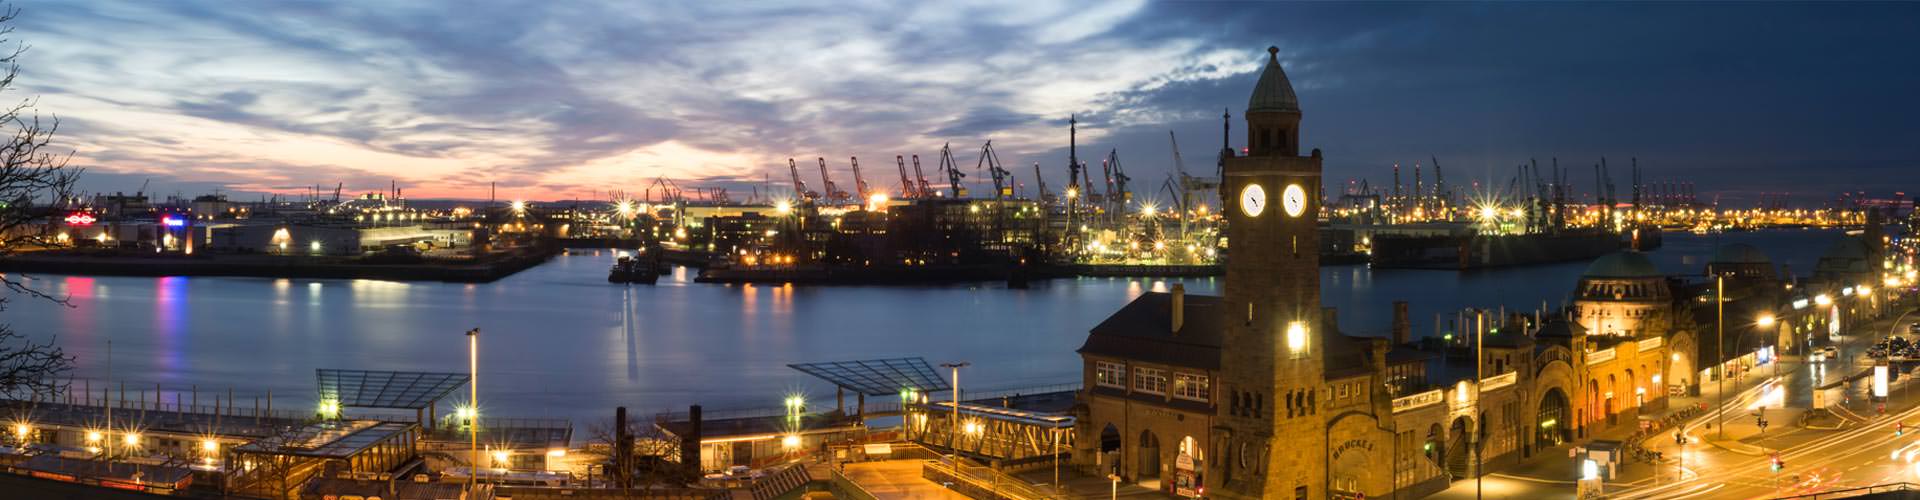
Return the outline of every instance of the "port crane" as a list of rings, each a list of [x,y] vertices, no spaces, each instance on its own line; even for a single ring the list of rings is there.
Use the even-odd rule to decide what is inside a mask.
[[[858,200],[863,203],[870,198],[869,187],[863,176],[858,163],[857,157],[850,157],[851,167],[855,177],[856,183],[856,192],[858,196]]]
[[[917,188],[915,196],[918,198],[930,198],[934,195],[928,182],[924,176],[921,167],[917,154],[911,156],[914,173],[917,180]]]
[[[819,194],[817,192],[810,190],[798,172],[796,163],[793,158],[789,158],[789,164],[791,177],[795,191],[795,195],[803,201],[813,201],[819,198]]]
[[[1056,196],[1049,191],[1041,174],[1040,163],[1034,162],[1034,177],[1037,187],[1039,195],[1038,197],[1042,203],[1049,206],[1056,204],[1058,200]]]
[[[1125,172],[1118,156],[1117,148],[1112,150],[1103,163],[1103,169],[1107,176],[1107,198],[1112,207],[1110,211],[1117,213],[1124,213],[1125,208],[1131,201],[1131,193],[1128,188],[1128,182],[1132,179]]]
[[[824,194],[830,202],[846,202],[850,197],[848,193],[841,189],[830,179],[829,172],[823,157],[817,157],[818,166],[825,186]]]
[[[902,189],[902,198],[916,198],[915,190],[915,186],[911,178],[908,176],[904,156],[900,155],[896,155],[896,163],[898,168]]]
[[[991,176],[994,187],[994,200],[1000,200],[1012,197],[1011,172],[1001,166],[989,139],[982,147],[979,160],[977,160],[976,173],[983,165]]]
[[[949,180],[949,187],[953,193],[952,197],[956,199],[964,198],[968,196],[968,192],[962,183],[965,174],[957,169],[957,165],[951,154],[950,143],[943,145],[941,163],[940,168],[946,172]]]

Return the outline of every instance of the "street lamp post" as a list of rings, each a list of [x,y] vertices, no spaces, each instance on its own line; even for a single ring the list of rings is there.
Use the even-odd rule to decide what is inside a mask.
[[[949,448],[952,453],[956,474],[958,470],[958,446],[959,420],[960,388],[958,380],[958,369],[969,366],[971,362],[958,362],[954,363],[942,363],[941,367],[950,369],[952,373],[953,397],[951,402],[953,409],[949,437]]]
[[[1715,418],[1715,425],[1719,438],[1725,439],[1724,428],[1725,395],[1724,388],[1726,375],[1725,364],[1722,354],[1724,342],[1724,275],[1716,274],[1716,284],[1715,289],[1716,301],[1716,330],[1714,363],[1715,361],[1716,385],[1719,402]]]
[[[480,331],[477,327],[465,332],[469,340],[470,395],[469,404],[471,417],[468,423],[470,438],[470,467],[474,467],[469,472],[469,493],[477,486],[477,479],[478,473],[477,466],[479,459],[477,443],[478,410],[477,399],[477,337]]]

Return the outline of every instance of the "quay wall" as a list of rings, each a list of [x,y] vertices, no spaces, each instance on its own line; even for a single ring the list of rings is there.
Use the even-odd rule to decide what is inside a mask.
[[[492,282],[542,263],[557,254],[557,250],[545,248],[491,258],[472,264],[426,261],[415,263],[380,264],[297,257],[263,256],[160,256],[150,257],[118,256],[104,257],[69,255],[17,255],[0,260],[0,271],[60,274],[134,276],[220,276],[327,279],[369,279],[403,281],[435,281],[473,283]]]

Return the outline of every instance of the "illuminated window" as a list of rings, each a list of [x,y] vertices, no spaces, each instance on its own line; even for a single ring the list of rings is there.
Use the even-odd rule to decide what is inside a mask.
[[[1141,368],[1136,368],[1134,372],[1134,390],[1151,394],[1163,395],[1167,393],[1168,383],[1167,371],[1161,369]]]
[[[1096,363],[1096,384],[1101,386],[1125,389],[1125,367],[1122,363],[1100,361]]]
[[[1199,374],[1176,372],[1174,377],[1173,388],[1173,396],[1179,398],[1202,402],[1208,401],[1210,396],[1210,382],[1207,376]]]

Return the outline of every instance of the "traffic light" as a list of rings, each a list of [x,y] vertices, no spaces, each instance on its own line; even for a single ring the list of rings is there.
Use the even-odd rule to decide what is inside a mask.
[[[1771,470],[1776,473],[1781,471],[1784,467],[1784,461],[1780,458],[1778,454],[1775,454],[1772,460],[1771,465]]]

